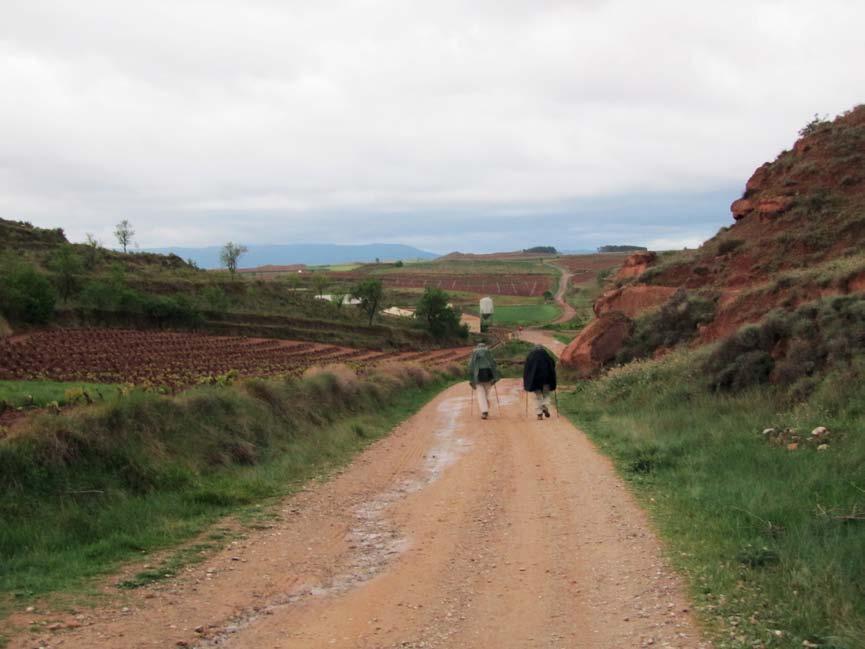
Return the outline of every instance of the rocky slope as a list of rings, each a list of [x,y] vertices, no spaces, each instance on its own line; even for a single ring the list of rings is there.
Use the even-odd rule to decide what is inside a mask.
[[[715,304],[712,317],[695,323],[696,329],[680,342],[708,343],[728,337],[746,323],[758,321],[775,308],[791,310],[822,297],[865,292],[865,104],[829,122],[816,119],[800,131],[801,138],[787,151],[758,168],[747,182],[742,197],[731,204],[732,223],[696,250],[662,256],[639,252],[628,259],[613,280],[613,285],[595,303],[595,313],[600,316],[617,313],[636,321],[672,300],[679,290]],[[562,361],[586,374],[615,359],[621,350],[610,345],[602,322],[609,322],[621,333],[622,321],[607,318],[584,331],[564,352]],[[646,355],[664,350],[648,349]]]

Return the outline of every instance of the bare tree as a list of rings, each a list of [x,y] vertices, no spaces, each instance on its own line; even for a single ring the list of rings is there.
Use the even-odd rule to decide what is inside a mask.
[[[375,279],[368,279],[361,282],[352,289],[352,297],[359,300],[358,307],[369,316],[369,325],[372,325],[374,317],[381,308],[381,304],[384,298],[384,290],[381,280]]]
[[[243,245],[227,242],[221,251],[220,258],[222,263],[229,271],[233,276],[236,271],[239,258],[248,251],[247,247]]]
[[[131,224],[128,220],[124,219],[115,227],[115,236],[117,240],[122,247],[125,254],[128,248],[132,243],[135,232]]]

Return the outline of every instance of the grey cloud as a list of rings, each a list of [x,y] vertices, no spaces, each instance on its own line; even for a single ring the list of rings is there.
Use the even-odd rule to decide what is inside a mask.
[[[814,113],[836,113],[862,101],[865,72],[853,62],[865,59],[861,30],[865,6],[853,0],[713,3],[614,1],[344,2],[212,1],[121,3],[112,1],[12,0],[4,3],[0,32],[0,81],[6,98],[0,104],[0,216],[65,227],[73,237],[92,230],[107,234],[118,218],[136,218],[140,242],[146,246],[213,244],[224,238],[290,242],[305,234],[319,238],[393,236],[440,250],[485,231],[501,246],[513,247],[526,237],[520,224],[533,215],[546,218],[552,205],[615,204],[627,227],[620,233],[590,210],[564,209],[552,224],[589,238],[602,226],[610,239],[638,226],[644,238],[688,240],[709,229],[699,196],[740,186],[757,165],[791,143],[797,129]],[[673,195],[702,225],[695,229],[633,200]],[[730,218],[719,200],[711,216],[715,228]]]

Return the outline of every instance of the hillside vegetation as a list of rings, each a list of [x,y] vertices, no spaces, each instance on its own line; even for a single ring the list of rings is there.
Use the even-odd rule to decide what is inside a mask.
[[[377,319],[371,323],[357,308],[315,298],[334,284],[318,272],[285,274],[279,281],[268,281],[246,275],[204,271],[176,256],[147,253],[119,253],[96,244],[70,244],[60,229],[49,230],[0,219],[0,315],[18,327],[52,324],[195,329],[208,332],[315,341],[359,347],[420,349],[454,342],[434,335],[409,319]],[[340,287],[346,293],[354,289],[356,282]],[[380,307],[386,306],[389,298],[385,295]]]

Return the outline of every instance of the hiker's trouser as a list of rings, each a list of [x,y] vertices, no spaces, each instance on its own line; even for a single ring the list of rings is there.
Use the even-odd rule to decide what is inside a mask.
[[[550,405],[550,387],[545,385],[542,389],[534,392],[535,402],[535,413],[538,415],[543,414],[543,409],[546,405],[548,409]]]
[[[493,382],[479,382],[475,391],[481,414],[489,412],[489,392],[492,390]]]

